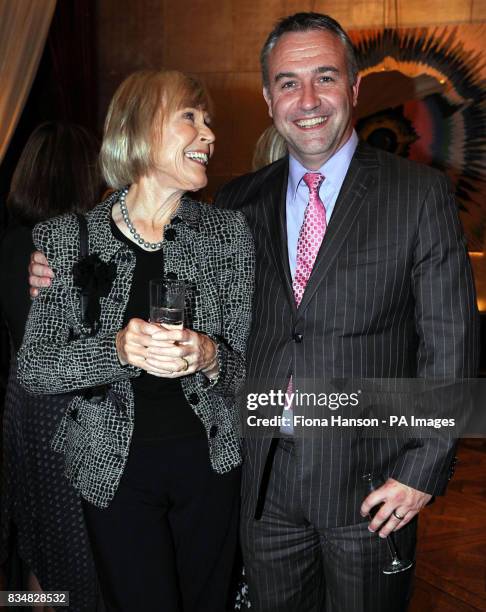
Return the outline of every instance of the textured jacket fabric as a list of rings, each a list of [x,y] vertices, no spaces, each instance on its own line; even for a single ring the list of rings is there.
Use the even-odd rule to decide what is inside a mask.
[[[285,204],[288,170],[288,157],[233,181],[220,190],[215,204],[244,212],[253,234],[256,251],[256,281],[252,329],[247,348],[247,377],[260,390],[285,389],[291,373],[295,388],[321,388],[331,380],[435,378],[462,379],[476,376],[478,363],[478,324],[473,280],[453,194],[446,178],[436,170],[360,144],[354,154],[299,308],[293,297],[287,250]],[[301,462],[302,481],[298,488],[304,513],[319,525],[338,526],[360,522],[359,507],[366,493],[359,478],[368,471],[390,477],[430,494],[441,494],[453,469],[454,442],[446,439],[415,439],[399,438],[366,439],[325,431],[322,437],[295,430],[296,453]],[[257,507],[272,437],[279,433],[268,428],[264,437],[249,433],[244,445],[243,492],[243,512],[252,515]],[[319,416],[330,416],[330,411],[322,408]]]
[[[134,421],[134,400],[130,379],[142,371],[132,366],[120,366],[115,346],[116,333],[122,328],[135,266],[135,255],[128,246],[114,238],[110,228],[111,210],[120,195],[116,192],[87,214],[90,253],[97,253],[103,261],[116,263],[116,276],[108,296],[101,299],[100,327],[95,336],[89,338],[82,322],[78,287],[73,286],[72,268],[79,255],[79,230],[77,218],[73,215],[58,217],[36,226],[33,233],[35,246],[45,254],[55,274],[51,287],[41,290],[39,297],[33,302],[19,356],[19,379],[31,393],[56,393],[73,392],[73,398],[53,442],[54,448],[66,454],[66,476],[85,499],[100,507],[106,507],[114,495],[127,460]],[[185,281],[187,286],[185,321],[187,327],[208,335],[217,341],[220,372],[217,380],[209,381],[201,372],[181,378],[183,393],[206,429],[212,467],[218,474],[229,471],[241,462],[237,412],[234,398],[244,379],[244,352],[250,323],[254,268],[253,242],[247,225],[241,213],[220,210],[184,197],[170,225],[166,227],[163,242],[164,268],[160,275]],[[109,385],[101,400],[86,400],[81,390],[102,385]]]

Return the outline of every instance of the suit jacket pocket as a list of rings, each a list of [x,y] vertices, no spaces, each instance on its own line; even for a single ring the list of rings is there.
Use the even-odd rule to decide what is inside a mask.
[[[388,264],[395,261],[399,258],[399,249],[397,244],[389,244],[379,246],[344,252],[339,261],[340,265],[344,266],[348,268],[352,267],[373,266],[380,263],[384,264]]]
[[[91,400],[83,396],[76,397],[71,404],[68,416],[88,434],[91,446],[98,448],[107,446],[121,452],[128,447],[131,431],[131,419],[126,413],[125,407],[120,398],[120,393],[115,394],[107,385],[108,391],[97,399]]]
[[[65,451],[65,472],[66,476],[73,486],[78,487],[78,482],[80,470],[92,443],[90,432],[79,424],[74,418],[68,416],[66,426]]]
[[[99,507],[107,507],[115,492],[122,474],[126,461],[126,454],[121,453],[111,446],[97,438],[94,431],[84,427],[72,418],[68,418],[65,459],[66,463],[65,474],[72,485],[81,495],[86,500]]]

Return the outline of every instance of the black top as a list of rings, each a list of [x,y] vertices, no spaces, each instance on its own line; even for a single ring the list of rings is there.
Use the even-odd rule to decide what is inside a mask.
[[[32,238],[32,227],[12,223],[6,230],[2,237],[0,245],[0,305],[3,316],[7,324],[15,351],[19,349],[23,338],[26,321],[29,313],[31,302],[29,295],[28,270],[30,255],[35,250]]]
[[[150,444],[163,439],[196,435],[205,436],[204,427],[185,397],[179,379],[158,378],[143,371],[139,377],[132,379],[135,407],[135,423],[132,444]],[[163,277],[163,251],[146,251],[125,236],[112,220],[111,224],[113,236],[129,246],[136,256],[136,262],[130,294],[125,313],[124,326],[133,317],[149,320],[149,280]]]

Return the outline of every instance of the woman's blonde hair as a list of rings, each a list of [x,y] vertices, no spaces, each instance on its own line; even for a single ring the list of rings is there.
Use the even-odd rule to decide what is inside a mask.
[[[256,143],[252,160],[252,169],[255,171],[278,160],[286,155],[288,150],[286,143],[282,136],[276,130],[273,125],[271,125],[265,129],[258,139]]]
[[[201,108],[210,113],[211,103],[208,92],[202,83],[196,78],[174,70],[144,70],[133,73],[123,81],[116,91],[111,101],[105,121],[103,141],[100,156],[100,162],[103,175],[108,186],[117,189],[137,181],[155,167],[152,152],[155,123],[163,130],[164,120],[173,112],[185,107]]]

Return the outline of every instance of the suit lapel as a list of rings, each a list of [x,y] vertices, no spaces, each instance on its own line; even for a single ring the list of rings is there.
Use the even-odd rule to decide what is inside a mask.
[[[291,277],[288,258],[287,230],[286,225],[286,197],[288,174],[288,157],[285,163],[268,179],[263,191],[264,195],[264,202],[262,208],[264,216],[265,226],[268,230],[269,248],[271,255],[283,286],[285,290],[286,296],[293,311],[296,312],[296,306],[293,294]]]
[[[350,231],[354,225],[366,200],[369,190],[376,180],[376,172],[378,165],[376,153],[371,147],[359,143],[353,157],[332,214],[330,222],[323,240],[301,302],[298,312],[303,312],[310,302],[320,284],[331,268]]]

